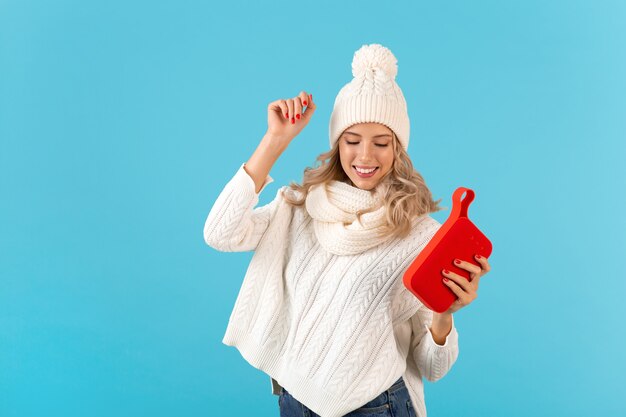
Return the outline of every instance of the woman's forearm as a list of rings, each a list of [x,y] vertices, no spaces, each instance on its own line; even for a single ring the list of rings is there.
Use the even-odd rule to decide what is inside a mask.
[[[281,141],[267,134],[262,139],[255,151],[248,161],[244,164],[244,169],[254,181],[255,185],[255,192],[258,194],[268,175],[272,167],[285,149]]]
[[[433,319],[430,330],[436,343],[440,345],[444,345],[446,338],[450,332],[452,328],[452,313],[439,313],[433,312]]]

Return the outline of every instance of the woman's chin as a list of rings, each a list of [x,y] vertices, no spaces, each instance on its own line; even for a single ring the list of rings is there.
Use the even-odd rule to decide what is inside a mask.
[[[350,177],[350,179],[354,186],[359,188],[361,189],[370,190],[376,187],[378,181],[376,178],[375,180],[369,179],[357,178],[359,177],[354,178]]]

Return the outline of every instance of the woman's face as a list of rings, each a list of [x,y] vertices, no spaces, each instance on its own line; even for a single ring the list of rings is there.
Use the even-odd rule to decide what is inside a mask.
[[[391,129],[380,123],[358,123],[347,128],[339,138],[339,149],[341,165],[354,186],[366,190],[372,190],[389,171],[392,167],[394,159],[394,149],[395,143]],[[358,173],[357,167],[369,171],[373,168],[377,168],[371,173]]]

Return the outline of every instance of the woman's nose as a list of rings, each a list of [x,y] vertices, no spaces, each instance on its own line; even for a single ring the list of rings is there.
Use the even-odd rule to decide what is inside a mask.
[[[361,156],[363,160],[367,161],[371,154],[371,152],[370,148],[366,145],[361,148]]]

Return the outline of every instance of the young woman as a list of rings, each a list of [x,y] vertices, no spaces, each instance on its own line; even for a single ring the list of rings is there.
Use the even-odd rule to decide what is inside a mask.
[[[490,270],[487,260],[476,253],[475,260],[455,260],[456,265],[470,271],[470,281],[454,273],[442,271],[442,280],[458,298],[448,311],[438,314],[428,309],[403,285],[403,274],[442,224],[428,215],[441,209],[408,157],[409,123],[405,99],[396,81],[397,62],[390,50],[378,44],[363,45],[355,54],[352,63],[353,80],[341,89],[335,101],[330,123],[330,151],[319,156],[320,166],[305,169],[302,185],[295,183],[280,188],[271,203],[257,208],[259,194],[273,179],[268,175],[274,163],[311,119],[316,109],[312,94],[302,92],[294,98],[274,101],[268,105],[268,130],[250,159],[242,164],[215,201],[204,226],[205,243],[220,251],[254,251],[222,341],[237,348],[249,364],[269,374],[282,417],[301,416],[426,416],[422,378],[435,382],[448,373],[458,356],[458,336],[452,314],[476,299],[480,277]]]

